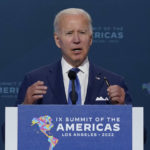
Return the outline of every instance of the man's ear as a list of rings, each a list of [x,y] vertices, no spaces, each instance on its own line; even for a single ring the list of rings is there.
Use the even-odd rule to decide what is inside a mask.
[[[91,34],[90,39],[90,47],[92,45],[93,39],[93,34]]]
[[[59,49],[60,47],[60,39],[58,33],[54,33],[54,37],[55,43],[56,44]]]

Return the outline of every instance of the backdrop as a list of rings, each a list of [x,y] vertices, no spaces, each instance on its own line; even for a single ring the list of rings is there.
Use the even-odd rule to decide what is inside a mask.
[[[94,39],[90,52],[89,58],[96,64],[124,76],[133,99],[133,106],[143,106],[145,111],[145,126],[148,131],[150,130],[150,122],[149,115],[150,111],[149,107],[150,103],[150,47],[150,21],[149,17],[150,11],[150,0],[81,0],[74,1],[70,0],[12,0],[1,0],[0,3],[0,126],[2,126],[4,119],[4,114],[5,106],[14,106],[19,87],[26,73],[43,65],[50,64],[61,57],[60,50],[55,45],[53,38],[53,21],[54,17],[59,10],[70,7],[82,8],[86,10],[92,15],[94,31],[93,35]],[[0,136],[0,149],[4,150],[4,145]],[[149,150],[150,145],[149,138],[144,149]]]

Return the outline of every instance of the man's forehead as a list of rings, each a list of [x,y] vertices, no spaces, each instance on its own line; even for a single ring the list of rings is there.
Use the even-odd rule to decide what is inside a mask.
[[[85,24],[81,23],[79,24],[81,25],[77,25],[73,23],[75,22],[68,23],[68,24],[64,22],[62,23],[64,24],[60,24],[59,29],[60,27],[60,30],[65,32],[68,31],[85,31],[85,32],[89,31],[89,28],[88,23],[83,23]]]
[[[76,20],[77,19],[81,19],[89,21],[88,20],[88,19],[86,15],[82,14],[62,14],[60,17],[60,21],[64,21],[64,19],[66,19],[71,18]],[[68,19],[68,21],[69,21],[69,20]]]
[[[90,24],[89,21],[86,15],[84,14],[62,14],[60,18],[59,19],[58,26],[59,32],[62,32],[72,30],[88,31],[90,30],[90,26],[89,28]]]

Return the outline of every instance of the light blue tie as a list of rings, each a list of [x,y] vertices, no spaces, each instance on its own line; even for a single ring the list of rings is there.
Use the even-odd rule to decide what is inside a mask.
[[[77,95],[77,98],[76,105],[81,105],[81,89],[79,79],[77,75],[77,73],[81,70],[78,68],[72,68],[71,71],[74,71],[76,73],[75,86],[75,91]],[[69,81],[68,96],[68,104],[72,105],[71,97],[72,87],[72,80]]]

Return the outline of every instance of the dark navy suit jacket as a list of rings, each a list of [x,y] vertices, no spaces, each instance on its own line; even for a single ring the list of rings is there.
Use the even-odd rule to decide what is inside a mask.
[[[64,86],[62,72],[61,61],[58,61],[57,63],[50,65],[45,66],[31,72],[26,75],[22,84],[19,91],[17,102],[17,104],[21,104],[24,100],[25,95],[27,88],[35,82],[39,80],[44,81],[45,84],[48,88],[47,92],[42,99],[39,100],[35,103],[42,104],[67,104],[67,103]],[[125,93],[126,91],[125,101],[126,105],[131,103],[131,99],[124,81],[123,77],[96,66],[95,65],[90,63],[89,74],[88,85],[86,98],[85,100],[85,104],[106,104],[109,102],[107,101],[97,101],[96,98],[99,97],[105,98],[109,98],[107,94],[107,86],[104,80],[105,76],[109,81],[111,85],[118,85],[125,89]]]

